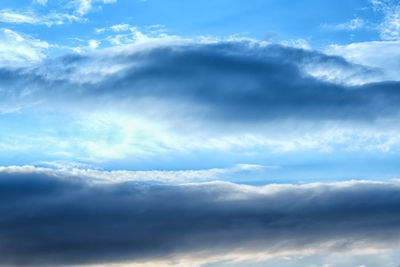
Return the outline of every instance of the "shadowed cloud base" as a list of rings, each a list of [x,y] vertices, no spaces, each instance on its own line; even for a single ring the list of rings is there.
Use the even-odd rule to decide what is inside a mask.
[[[17,265],[46,266],[131,261],[142,261],[187,256],[200,252],[208,256],[235,252],[268,251],[272,253],[291,250],[300,250],[329,244],[328,251],[340,251],[352,248],[375,246],[391,247],[400,241],[398,227],[400,220],[400,186],[396,183],[358,182],[345,182],[332,184],[272,185],[256,187],[219,182],[212,183],[177,185],[151,185],[131,182],[101,185],[92,184],[79,177],[56,177],[50,174],[31,171],[17,172],[3,171],[0,176],[0,211],[3,215],[0,221],[0,243],[1,265]]]

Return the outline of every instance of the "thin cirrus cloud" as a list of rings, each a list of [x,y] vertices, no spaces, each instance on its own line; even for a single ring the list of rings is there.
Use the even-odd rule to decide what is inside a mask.
[[[157,185],[134,183],[90,184],[84,177],[63,177],[30,168],[11,171],[2,169],[0,173],[0,212],[5,215],[0,222],[1,231],[0,264],[7,266],[51,266],[140,262],[145,263],[164,261],[177,264],[180,260],[202,258],[204,262],[222,260],[234,263],[251,257],[266,261],[296,255],[300,250],[306,255],[351,251],[368,253],[386,253],[396,248],[400,238],[398,231],[399,217],[399,185],[394,182],[346,182],[330,184],[272,185],[261,187],[246,186],[220,182],[199,184],[174,185]]]

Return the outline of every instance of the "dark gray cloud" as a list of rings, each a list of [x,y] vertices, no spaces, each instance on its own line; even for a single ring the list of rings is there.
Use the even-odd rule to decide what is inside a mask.
[[[264,122],[279,119],[342,120],[373,120],[379,118],[397,116],[399,111],[400,89],[400,82],[380,82],[357,86],[342,85],[317,79],[307,74],[306,69],[311,67],[328,70],[333,67],[344,73],[349,72],[363,80],[378,72],[362,66],[352,64],[339,57],[325,55],[321,53],[275,45],[263,46],[241,42],[230,43],[181,45],[140,50],[105,52],[86,56],[72,55],[46,62],[39,68],[14,70],[0,69],[2,101],[41,101],[42,107],[49,106],[58,108],[72,106],[82,109],[90,102],[90,108],[108,105],[129,110],[129,107],[135,107],[140,100],[146,100],[147,105],[139,107],[141,111],[159,115],[184,113],[189,116],[210,121]]]
[[[11,173],[2,172],[0,176],[0,266],[12,265],[47,266],[126,261],[142,261],[182,256],[201,251],[209,254],[233,252],[237,249],[243,252],[298,250],[330,242],[333,250],[344,250],[356,244],[377,245],[392,245],[400,240],[400,188],[397,184],[364,182],[344,183],[333,185],[318,185],[254,188],[225,183],[172,186],[129,183],[101,185],[90,185],[78,178],[57,178],[43,172],[23,171]]]

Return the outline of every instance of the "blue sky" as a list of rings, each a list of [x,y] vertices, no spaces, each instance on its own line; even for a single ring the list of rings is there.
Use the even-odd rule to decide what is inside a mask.
[[[303,0],[251,0],[178,1],[144,0],[2,0],[0,6],[0,191],[5,193],[5,201],[15,200],[17,209],[10,219],[0,223],[0,239],[10,250],[0,248],[0,265],[54,266],[59,265],[83,266],[87,264],[133,264],[200,266],[256,266],[355,266],[398,266],[398,217],[400,130],[400,3],[396,0]],[[100,217],[97,231],[104,233],[104,242],[114,244],[106,254],[103,246],[89,250],[98,237],[89,231],[84,242],[80,241],[81,229],[89,228]],[[29,221],[25,198],[31,198],[33,207],[32,220],[45,226],[25,232],[18,228],[19,223]],[[12,245],[19,242],[19,234],[31,236],[24,248],[26,259]],[[34,237],[36,232],[47,238],[42,247]],[[166,221],[165,225],[152,224],[151,210],[157,219]],[[132,224],[144,229],[143,236],[127,227]],[[57,239],[48,238],[45,227],[57,232]],[[178,214],[183,210],[186,215],[177,220],[165,214]],[[98,207],[99,195],[106,199],[104,210]],[[276,229],[275,245],[266,239]],[[41,187],[47,190],[42,203],[38,195]],[[79,209],[76,205],[76,199],[89,203]],[[9,203],[0,205],[0,212],[8,212]],[[82,253],[72,253],[69,246],[80,247]],[[117,220],[122,216],[130,223],[119,225]],[[221,232],[221,225],[229,225],[227,235]],[[55,191],[64,195],[64,201],[54,197]],[[117,233],[109,229],[107,221],[118,228]],[[128,205],[142,207],[143,213],[133,210]],[[329,213],[337,216],[330,222],[325,220]],[[277,207],[284,209],[283,218],[277,212]],[[1,235],[1,227],[12,230]],[[196,221],[204,222],[206,226],[200,228]],[[186,242],[189,247],[182,248],[179,242]],[[140,243],[141,239],[158,241]],[[211,209],[209,200],[218,206]],[[65,221],[64,230],[58,223]],[[119,192],[129,200],[121,199]]]
[[[289,41],[303,39],[315,48],[322,49],[329,44],[347,44],[353,42],[374,41],[380,39],[378,27],[382,22],[385,15],[382,10],[377,10],[377,5],[365,0],[355,1],[304,1],[297,3],[290,1],[252,1],[248,4],[241,1],[224,1],[220,0],[205,3],[198,1],[167,1],[134,1],[128,0],[115,2],[111,1],[88,1],[49,1],[44,4],[28,1],[4,1],[2,5],[2,27],[14,29],[38,38],[53,45],[73,47],[80,45],[78,39],[84,42],[91,40],[103,40],[112,33],[96,34],[96,29],[103,29],[120,24],[129,24],[143,31],[154,25],[160,25],[169,34],[189,38],[201,36],[224,37],[233,36],[254,38],[258,40],[283,41]],[[105,47],[111,46],[105,41],[101,45]],[[26,17],[21,19],[18,15]]]
[[[373,41],[379,39],[379,30],[375,30],[382,21],[384,14],[379,11],[374,11],[374,7],[369,1],[304,1],[297,3],[290,1],[253,1],[249,4],[238,1],[214,1],[205,3],[198,1],[167,1],[125,1],[111,2],[105,4],[100,1],[92,1],[89,8],[87,2],[50,1],[44,6],[36,2],[26,1],[3,1],[2,27],[12,29],[48,43],[46,55],[58,56],[78,47],[82,48],[89,45],[90,40],[98,40],[100,48],[112,46],[110,42],[113,31],[108,30],[98,33],[98,29],[108,29],[114,25],[127,24],[137,27],[138,31],[148,33],[155,30],[148,28],[157,25],[161,26],[158,30],[164,30],[166,34],[177,35],[183,38],[195,38],[199,36],[230,38],[228,36],[246,37],[275,42],[302,43],[308,43],[312,48],[323,49],[330,44],[347,44],[353,42]],[[25,16],[25,21],[36,24],[33,28],[31,23],[23,23],[24,19],[11,16],[15,14]]]

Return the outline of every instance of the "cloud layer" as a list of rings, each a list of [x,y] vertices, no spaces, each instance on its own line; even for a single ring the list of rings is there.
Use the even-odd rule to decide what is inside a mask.
[[[339,57],[328,56],[315,52],[279,46],[263,46],[237,42],[230,43],[164,46],[147,49],[135,49],[112,53],[112,57],[102,53],[85,56],[70,55],[48,63],[37,69],[22,69],[11,72],[5,68],[1,69],[3,83],[7,86],[2,86],[3,101],[9,101],[7,94],[11,94],[20,101],[42,101],[44,106],[50,106],[56,102],[55,106],[79,106],[84,109],[84,101],[103,105],[140,107],[141,113],[165,114],[184,115],[210,120],[248,122],[264,122],[279,119],[331,120],[367,120],[391,117],[398,115],[399,82],[381,82],[355,86],[348,86],[313,77],[306,70],[312,70],[318,77],[318,69],[339,70],[344,73],[351,71],[351,76],[365,77],[374,74],[373,70],[349,63]]]
[[[21,68],[0,67],[0,111],[5,125],[18,121],[25,128],[15,127],[0,133],[0,145],[8,151],[15,151],[36,155],[39,150],[48,155],[21,164],[31,164],[36,160],[99,160],[145,157],[161,153],[170,153],[194,151],[225,151],[235,149],[248,152],[261,151],[296,151],[303,150],[330,151],[334,149],[396,151],[400,138],[398,123],[399,82],[380,81],[381,70],[350,63],[341,57],[329,56],[319,52],[251,41],[228,41],[212,43],[194,43],[187,40],[159,41],[96,51],[82,55],[73,54],[50,60],[44,60],[40,65]]]
[[[400,188],[397,183],[347,182],[332,184],[284,185],[271,185],[263,187],[244,186],[220,182],[171,186],[130,183],[94,185],[79,177],[57,177],[50,173],[32,170],[0,171],[0,212],[4,215],[0,221],[0,262],[1,266],[14,265],[45,266],[115,262],[143,262],[160,259],[175,259],[199,256],[206,257],[225,254],[236,255],[265,251],[268,255],[283,255],[288,251],[323,248],[329,252],[357,249],[390,248],[400,240],[399,224]]]

